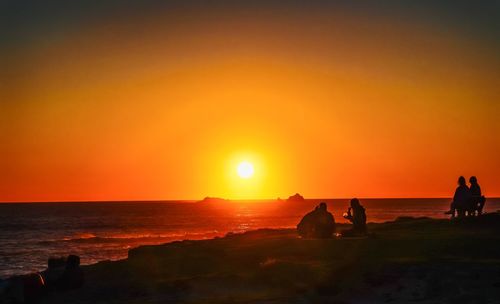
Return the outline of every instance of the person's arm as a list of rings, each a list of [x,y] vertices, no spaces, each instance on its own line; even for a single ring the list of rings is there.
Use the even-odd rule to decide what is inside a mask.
[[[351,208],[348,208],[347,214],[346,212],[343,216],[343,217],[348,220],[352,222],[353,222],[353,219]]]

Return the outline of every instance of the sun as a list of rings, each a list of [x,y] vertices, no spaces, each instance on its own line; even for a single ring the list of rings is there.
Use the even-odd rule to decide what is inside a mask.
[[[242,178],[247,179],[252,177],[254,173],[254,168],[252,164],[246,161],[244,161],[238,164],[237,171],[238,175]]]

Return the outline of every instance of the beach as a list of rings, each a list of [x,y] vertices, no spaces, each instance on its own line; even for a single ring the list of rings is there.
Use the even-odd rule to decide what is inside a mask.
[[[82,288],[70,291],[50,294],[42,299],[42,303],[392,303],[500,303],[499,289],[500,283],[500,213],[491,213],[477,218],[452,221],[444,219],[415,218],[403,217],[391,222],[369,224],[370,236],[357,238],[309,239],[300,239],[294,229],[265,229],[233,234],[208,240],[191,240],[171,242],[167,244],[143,246],[130,250],[127,259],[116,261],[105,261],[83,267],[86,281]],[[340,224],[338,230],[346,228],[347,224]]]

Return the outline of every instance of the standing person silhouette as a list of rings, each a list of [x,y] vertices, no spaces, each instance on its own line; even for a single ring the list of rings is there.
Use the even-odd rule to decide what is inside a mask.
[[[464,177],[460,176],[458,180],[458,186],[455,192],[452,203],[451,203],[449,211],[445,212],[445,214],[451,214],[451,217],[454,218],[456,212],[459,218],[464,216],[471,197],[470,194],[470,188],[466,185],[466,181]]]
[[[469,180],[470,184],[470,190],[471,200],[473,207],[472,213],[473,212],[474,214],[476,210],[479,216],[480,214],[481,216],[484,207],[485,201],[485,197],[482,195],[481,188],[478,183],[477,179],[475,176],[471,176]]]

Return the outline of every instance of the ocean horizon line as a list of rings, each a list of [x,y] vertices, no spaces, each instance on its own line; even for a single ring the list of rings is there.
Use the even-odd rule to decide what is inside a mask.
[[[100,203],[198,203],[203,201],[203,199],[173,199],[143,200],[136,199],[138,200],[65,200],[57,201],[59,200],[49,201],[0,201],[0,204],[44,204],[85,203],[99,204]],[[451,195],[438,197],[356,197],[361,200],[421,200],[444,199],[452,199]],[[247,199],[236,199],[212,197],[211,198],[221,199],[232,202],[263,202],[278,201],[278,198],[269,198]],[[307,201],[322,200],[349,200],[353,197],[335,197],[331,198],[303,198]],[[491,197],[487,197],[487,199],[500,199],[500,197],[493,196]],[[286,198],[281,198],[282,201],[286,201]]]

